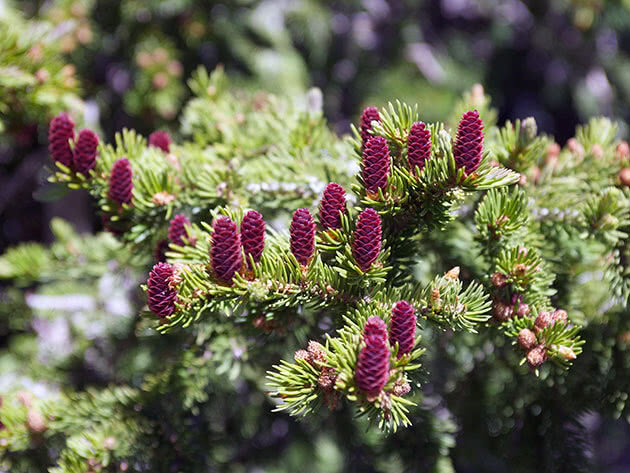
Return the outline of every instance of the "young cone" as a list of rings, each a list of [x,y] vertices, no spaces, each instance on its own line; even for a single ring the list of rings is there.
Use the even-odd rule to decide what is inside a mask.
[[[387,382],[389,375],[389,363],[390,353],[386,337],[374,335],[364,336],[364,345],[359,354],[355,374],[355,380],[358,388],[370,397],[374,397],[378,396]]]
[[[369,132],[372,128],[372,121],[380,121],[380,115],[376,107],[368,107],[363,110],[360,122],[360,133],[362,140],[363,147],[366,143],[372,136]]]
[[[457,168],[464,168],[467,175],[471,174],[477,169],[481,162],[482,157],[484,136],[483,131],[483,123],[479,116],[477,110],[465,112],[459,123],[458,128],[457,136],[453,152]]]
[[[170,222],[168,232],[168,237],[170,242],[178,246],[185,246],[186,244],[183,239],[183,237],[186,237],[192,246],[195,246],[195,241],[188,236],[186,228],[190,226],[190,220],[186,216],[182,214],[177,214]]]
[[[373,194],[377,194],[380,189],[385,190],[387,183],[390,170],[390,163],[391,159],[387,142],[383,137],[377,136],[369,139],[364,148],[362,158],[363,162],[362,175],[365,187],[368,193]]]
[[[155,265],[150,273],[147,283],[147,303],[150,310],[155,314],[161,318],[165,318],[171,315],[176,309],[175,303],[177,299],[177,290],[171,286],[174,273],[174,267],[167,263],[159,263]]]
[[[346,194],[344,188],[335,183],[329,183],[325,189],[322,198],[319,209],[320,211],[320,223],[324,229],[337,229],[341,228],[341,218],[340,213],[345,211],[345,204]]]
[[[260,213],[256,211],[252,210],[246,213],[241,223],[241,239],[248,266],[250,265],[249,256],[251,255],[255,263],[260,262],[265,243],[265,233],[266,225]]]
[[[110,173],[108,197],[112,200],[120,204],[130,204],[132,200],[133,181],[132,183],[133,172],[128,158],[121,158],[115,162]]]
[[[62,113],[53,118],[49,126],[49,151],[53,160],[62,164],[73,170],[73,153],[68,140],[74,140],[75,136],[74,127],[74,123],[68,114]]]
[[[306,266],[309,262],[314,253],[315,229],[315,224],[311,215],[307,209],[304,208],[295,210],[290,227],[290,248],[292,253],[301,265]]]
[[[375,336],[382,338],[387,338],[387,326],[381,318],[376,316],[373,316],[369,318],[364,327],[363,334],[364,337]]]
[[[157,147],[164,151],[165,153],[169,153],[170,150],[171,140],[169,133],[165,131],[156,131],[151,133],[149,137],[148,142],[149,146]]]
[[[381,250],[381,218],[375,210],[368,208],[361,212],[353,235],[352,252],[356,262],[360,269],[365,272],[369,270],[378,257]]]
[[[241,239],[236,225],[232,220],[223,216],[216,219],[214,224],[211,244],[210,255],[212,268],[217,278],[227,283],[231,283],[234,276],[242,267],[242,262]]]
[[[408,160],[411,172],[415,174],[417,166],[421,172],[423,170],[426,161],[430,158],[432,141],[431,143],[431,133],[424,123],[420,122],[416,122],[412,126],[409,133],[407,142],[408,152]]]
[[[392,318],[390,324],[389,340],[392,347],[397,341],[399,346],[398,355],[398,359],[404,355],[410,353],[413,348],[415,341],[416,321],[415,308],[405,300],[396,303],[393,308],[392,313]]]
[[[96,166],[97,149],[99,141],[98,136],[91,130],[85,129],[80,131],[78,137],[74,151],[74,167],[75,171],[79,172],[86,176],[90,175],[88,172]]]

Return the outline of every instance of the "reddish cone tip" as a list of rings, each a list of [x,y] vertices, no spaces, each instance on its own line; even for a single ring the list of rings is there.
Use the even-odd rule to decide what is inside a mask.
[[[396,303],[393,308],[392,313],[392,318],[390,324],[389,342],[392,346],[397,342],[399,346],[398,355],[398,359],[404,355],[410,353],[413,348],[415,341],[416,321],[415,308],[405,300]]]
[[[353,235],[352,252],[358,266],[365,272],[369,270],[378,257],[381,250],[381,218],[375,210],[368,208],[361,212]]]
[[[390,163],[391,159],[387,142],[383,137],[378,136],[369,139],[363,150],[363,162],[362,175],[365,187],[368,192],[374,194],[378,193],[379,188],[385,190],[390,170]]]
[[[171,140],[169,133],[165,131],[156,131],[151,133],[149,137],[148,142],[149,146],[157,147],[164,151],[165,153],[169,153],[170,150]]]
[[[324,229],[337,229],[341,228],[341,217],[340,212],[345,212],[345,206],[346,194],[344,188],[335,183],[329,183],[325,189],[322,198],[319,209],[320,211],[320,222]]]
[[[365,346],[361,350],[358,357],[355,375],[355,380],[358,388],[369,396],[374,397],[378,396],[387,382],[389,375],[389,363],[390,353],[388,344],[386,338],[376,335],[364,337]]]
[[[78,137],[74,151],[74,170],[87,176],[89,175],[89,171],[96,166],[97,149],[99,141],[98,137],[92,130],[84,129],[79,132]]]
[[[380,121],[380,115],[376,107],[368,107],[363,110],[360,122],[360,133],[362,140],[363,146],[372,136],[369,132],[372,128],[372,121]]]
[[[187,227],[190,227],[191,223],[189,219],[183,214],[179,214],[171,219],[169,226],[168,233],[169,241],[178,246],[185,246],[186,244],[183,239],[183,237],[187,238],[191,245],[191,246],[195,246],[195,241],[188,235],[187,231]]]
[[[74,129],[74,123],[68,114],[62,113],[53,118],[49,126],[49,151],[53,160],[62,164],[71,169],[73,168],[73,154],[68,140],[74,140],[75,136]]]
[[[363,337],[376,336],[385,339],[387,338],[387,327],[384,321],[380,318],[376,316],[373,316],[369,318],[364,326],[363,333]]]
[[[483,131],[484,126],[476,109],[465,113],[459,123],[456,141],[453,150],[456,166],[465,169],[466,174],[471,174],[477,169],[481,162],[482,157],[484,136]]]
[[[166,240],[159,240],[154,249],[154,258],[156,262],[166,262],[166,256],[165,254],[167,250],[168,252],[168,241]]]
[[[216,219],[213,228],[210,254],[212,267],[215,274],[219,279],[227,283],[231,283],[234,276],[241,268],[242,263],[241,239],[236,225],[231,219],[222,216]]]
[[[122,204],[129,204],[132,200],[132,194],[133,184],[132,180],[133,174],[130,162],[127,158],[121,158],[115,162],[110,173],[108,197],[115,202]]]
[[[309,211],[304,208],[295,210],[290,227],[290,248],[292,253],[300,264],[304,266],[308,265],[309,261],[314,253],[315,243],[315,224]]]
[[[417,122],[412,125],[409,133],[407,142],[408,148],[408,160],[411,171],[415,174],[415,169],[417,166],[421,172],[424,169],[425,163],[430,157],[432,144],[430,131],[423,122]]]
[[[150,273],[147,283],[147,303],[150,310],[155,314],[161,318],[169,317],[176,309],[175,303],[177,299],[177,293],[176,289],[172,287],[172,281],[174,273],[173,266],[167,263],[159,263],[155,265]]]
[[[261,259],[265,243],[265,235],[266,225],[260,213],[256,211],[252,210],[246,213],[241,223],[241,236],[242,244],[247,260],[248,267],[250,266],[249,255],[251,255],[255,263],[259,263]]]

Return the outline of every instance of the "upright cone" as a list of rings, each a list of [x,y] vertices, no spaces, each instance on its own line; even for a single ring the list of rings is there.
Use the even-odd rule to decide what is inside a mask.
[[[213,230],[210,253],[212,269],[217,277],[224,282],[231,283],[235,274],[241,269],[242,263],[241,241],[236,224],[232,220],[227,217],[222,217],[217,218],[213,226]]]
[[[346,194],[344,188],[335,183],[329,183],[323,193],[321,202],[319,207],[320,213],[320,223],[324,229],[337,229],[341,228],[341,213],[345,211],[345,206]]]
[[[151,133],[149,137],[148,142],[149,146],[151,146],[159,148],[166,153],[170,152],[171,139],[169,133],[165,131],[156,131]]]
[[[456,141],[453,152],[457,168],[465,168],[466,174],[471,174],[477,169],[481,162],[482,158],[484,136],[483,131],[484,126],[476,109],[465,113],[459,123]]]
[[[99,142],[98,136],[93,131],[88,129],[80,130],[74,152],[74,167],[75,171],[79,172],[86,176],[89,176],[89,171],[96,166],[97,150]]]
[[[122,204],[131,204],[133,196],[132,192],[133,188],[133,180],[132,182],[133,173],[130,162],[127,158],[121,158],[115,162],[110,173],[108,197],[115,202]]]
[[[74,127],[74,123],[68,114],[62,113],[53,118],[49,126],[49,151],[53,160],[62,164],[73,170],[74,159],[73,161],[73,153],[68,140],[74,140],[75,136]]]
[[[251,256],[255,263],[259,263],[261,259],[265,243],[265,235],[266,225],[260,213],[256,211],[252,210],[246,213],[241,223],[241,236],[242,244],[247,261],[248,267],[250,266],[249,256]]]
[[[357,265],[365,272],[369,270],[378,257],[381,250],[381,236],[382,238],[381,220],[378,214],[375,210],[368,208],[361,212],[353,235],[352,252]]]
[[[387,141],[382,137],[379,136],[370,138],[364,148],[362,158],[362,176],[365,187],[368,193],[373,194],[377,194],[380,189],[385,190],[387,184],[390,171],[390,165],[391,159]]]
[[[423,122],[417,122],[412,125],[409,133],[407,142],[408,156],[408,160],[411,172],[416,173],[416,167],[421,171],[423,170],[426,162],[430,157],[432,144],[430,131]]]
[[[397,342],[399,346],[398,355],[398,359],[404,355],[410,353],[413,348],[415,342],[416,322],[415,308],[408,302],[403,300],[396,303],[393,308],[392,313],[392,318],[390,324],[389,341],[392,346]]]
[[[173,280],[174,270],[173,266],[167,263],[159,263],[154,265],[147,282],[147,303],[150,310],[155,314],[161,318],[165,318],[171,315],[176,310],[177,291],[173,286]]]
[[[308,264],[314,253],[315,231],[315,224],[311,215],[307,209],[304,208],[295,210],[290,227],[290,248],[292,253],[300,264],[304,266]]]

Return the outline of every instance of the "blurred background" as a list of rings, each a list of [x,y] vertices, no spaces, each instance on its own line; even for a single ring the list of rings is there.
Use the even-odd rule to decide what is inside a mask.
[[[108,142],[123,127],[135,128],[145,136],[157,129],[167,129],[176,135],[181,107],[191,94],[185,82],[199,64],[211,69],[222,63],[231,79],[246,87],[262,88],[272,92],[300,94],[314,85],[322,90],[326,117],[337,132],[345,133],[366,105],[380,106],[396,99],[419,104],[422,116],[427,121],[444,120],[462,93],[476,83],[481,83],[499,111],[499,121],[535,116],[540,131],[553,134],[561,145],[573,134],[577,124],[599,114],[619,119],[623,136],[627,134],[630,106],[630,0],[553,0],[530,2],[515,0],[401,0],[319,1],[313,0],[215,1],[169,0],[165,1],[109,0],[0,1],[0,251],[22,241],[51,242],[50,220],[57,215],[66,218],[82,232],[101,229],[85,193],[73,193],[54,203],[37,192],[46,174],[42,167],[48,164],[47,127],[50,117],[65,109],[74,110]],[[602,418],[589,418],[600,471],[623,472],[630,462],[627,448],[628,424],[620,423],[601,428]],[[20,67],[31,74],[28,78],[14,74],[21,41],[10,39],[26,31],[51,31],[50,42],[28,46],[27,54],[20,55]],[[475,450],[474,438],[463,439],[458,471],[479,471],[474,464],[468,470],[466,452]],[[316,447],[325,453],[334,449],[320,438]],[[286,421],[280,419],[272,428],[287,431]],[[421,436],[422,432],[410,430],[401,436]],[[22,93],[26,83],[35,93]],[[51,71],[59,72],[51,83]],[[370,459],[356,459],[368,465]]]

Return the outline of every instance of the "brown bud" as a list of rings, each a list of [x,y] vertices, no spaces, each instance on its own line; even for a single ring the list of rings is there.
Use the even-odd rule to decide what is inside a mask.
[[[504,322],[508,320],[512,317],[513,313],[513,306],[505,304],[501,302],[495,302],[493,309],[493,314],[495,319],[500,322]]]
[[[29,408],[31,407],[33,402],[33,398],[32,394],[26,391],[18,391],[17,396],[18,400],[24,407]]]
[[[528,350],[532,349],[535,345],[537,341],[535,333],[529,329],[522,329],[519,333],[517,339],[519,346],[524,349]]]
[[[37,44],[33,46],[30,49],[27,54],[32,61],[36,63],[40,62],[42,60],[43,56],[43,47],[41,44]]]
[[[494,272],[491,277],[491,281],[494,287],[499,288],[504,288],[507,283],[507,277],[508,276],[503,273],[499,272]]]
[[[575,360],[577,356],[576,355],[574,351],[569,347],[564,346],[560,346],[558,349],[559,354],[563,356],[565,359],[570,360]]]
[[[402,379],[398,379],[395,384],[392,390],[393,394],[400,397],[405,395],[410,392],[411,388],[408,382],[406,382]]]
[[[162,89],[166,87],[168,85],[169,81],[169,76],[164,72],[159,72],[154,75],[152,80],[153,86],[157,89]]]
[[[452,280],[458,280],[460,272],[460,268],[461,267],[458,266],[454,267],[446,273],[444,277],[447,279]]]
[[[541,174],[541,169],[537,166],[533,166],[530,170],[530,176],[533,183],[536,184],[539,182]]]
[[[169,59],[169,55],[167,50],[161,47],[157,47],[153,52],[153,58],[157,63],[161,63],[165,62]]]
[[[618,178],[621,184],[625,186],[630,186],[630,168],[623,168],[618,174]]]
[[[153,203],[158,206],[164,206],[175,200],[175,196],[171,194],[170,194],[166,191],[160,191],[153,195],[152,200]]]
[[[529,269],[528,266],[522,263],[518,263],[520,264],[515,265],[513,273],[518,276],[524,276],[528,269]]]
[[[529,315],[530,313],[530,309],[528,304],[520,303],[517,309],[517,315],[520,317],[524,317]]]
[[[623,160],[627,159],[630,155],[630,147],[627,141],[621,141],[617,146],[616,150],[616,154],[618,158],[618,159]]]
[[[561,147],[556,142],[549,144],[546,150],[546,160],[547,164],[550,158],[557,158],[561,151]]]
[[[558,309],[552,313],[552,318],[553,324],[557,323],[561,323],[565,324],[568,320],[568,316],[566,311],[564,310]]]
[[[591,152],[596,159],[600,160],[602,159],[604,155],[604,151],[601,145],[597,144],[593,144],[591,148]]]
[[[311,356],[306,350],[300,349],[295,352],[294,357],[295,361],[301,360],[305,360],[310,362]]]
[[[624,331],[626,332],[622,332],[618,337],[618,342],[621,344],[630,344],[630,331]]]
[[[528,363],[530,367],[535,368],[541,365],[546,361],[547,357],[547,350],[544,344],[541,344],[529,350],[526,356]]]
[[[48,81],[50,77],[50,74],[47,69],[43,68],[40,68],[35,74],[35,76],[39,83],[44,83]]]
[[[37,410],[33,408],[30,408],[27,413],[27,425],[30,432],[34,434],[38,434],[44,432],[47,428],[43,417],[41,413]]]
[[[136,62],[139,67],[143,68],[147,68],[153,65],[153,59],[150,53],[146,51],[140,51],[136,56]]]
[[[440,305],[441,297],[439,289],[435,288],[431,290],[431,298],[432,306],[435,307]]]
[[[183,67],[181,63],[179,61],[175,60],[171,60],[168,65],[167,67],[167,71],[173,76],[178,77],[182,75],[183,71]]]
[[[327,367],[323,367],[320,375],[318,379],[318,385],[324,390],[333,390],[336,382],[336,371],[332,368]]]
[[[509,217],[505,215],[501,215],[495,222],[495,228],[498,228],[505,224],[509,222]]]
[[[553,323],[553,316],[551,312],[544,311],[539,313],[535,321],[535,327],[537,331],[543,330]]]
[[[326,361],[326,354],[323,347],[320,343],[311,340],[308,344],[307,350],[311,358],[312,363],[318,365],[323,365]]]
[[[583,157],[584,153],[584,149],[582,145],[574,138],[570,138],[567,142],[567,147],[571,153],[575,154],[579,157]]]

